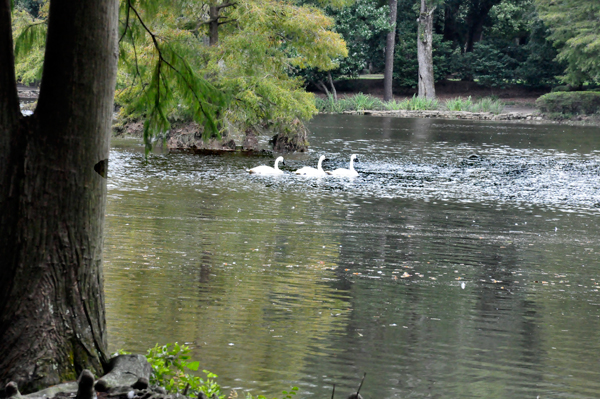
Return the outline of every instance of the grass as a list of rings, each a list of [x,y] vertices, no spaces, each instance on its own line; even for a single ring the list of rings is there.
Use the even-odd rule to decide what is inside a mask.
[[[399,101],[395,100],[384,102],[378,98],[367,94],[360,93],[350,96],[341,97],[336,100],[331,95],[326,98],[317,97],[315,100],[315,105],[319,112],[330,113],[342,113],[346,111],[389,110],[408,110],[413,111],[438,110],[480,112],[491,112],[495,114],[501,113],[505,104],[495,97],[487,97],[479,99],[474,102],[470,96],[466,98],[459,97],[447,100],[442,104],[437,100],[421,98],[415,95],[411,98]]]

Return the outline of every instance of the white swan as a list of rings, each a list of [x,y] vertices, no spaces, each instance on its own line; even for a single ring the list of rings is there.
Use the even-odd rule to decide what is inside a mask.
[[[326,159],[325,155],[321,155],[319,159],[317,169],[310,167],[307,166],[299,169],[294,172],[295,174],[304,176],[309,177],[323,177],[328,175],[325,172],[322,168],[322,162]]]
[[[280,161],[285,164],[284,160],[282,156],[280,156],[275,160],[274,167],[272,167],[265,165],[261,165],[251,169],[247,170],[250,174],[267,175],[279,175],[284,173],[283,171],[278,168],[278,164]]]
[[[340,168],[336,169],[332,171],[326,171],[327,174],[330,175],[337,177],[356,177],[358,176],[358,172],[354,169],[353,163],[357,156],[356,154],[352,154],[350,160],[349,167],[348,169]]]

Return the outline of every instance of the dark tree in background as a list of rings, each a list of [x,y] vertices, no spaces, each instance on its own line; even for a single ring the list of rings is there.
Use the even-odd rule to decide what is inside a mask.
[[[106,173],[118,52],[117,45],[118,0],[51,0],[44,69],[37,108],[32,116],[22,117],[15,82],[10,0],[0,0],[0,210],[0,365],[0,385],[13,380],[26,392],[74,378],[86,367],[101,376],[106,359],[107,341],[106,336],[101,258],[106,194]]]

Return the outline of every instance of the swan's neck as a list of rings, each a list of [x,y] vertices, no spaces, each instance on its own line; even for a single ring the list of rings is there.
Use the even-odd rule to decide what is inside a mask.
[[[278,164],[280,160],[279,158],[277,159],[276,160],[274,165],[274,169],[276,170],[279,170],[278,165]]]
[[[354,169],[353,162],[354,164],[354,159],[350,158],[352,159],[350,159],[349,170],[354,171]]]
[[[323,159],[321,159],[323,158],[319,159],[318,164],[318,168],[317,168],[319,172],[323,172],[322,165]]]

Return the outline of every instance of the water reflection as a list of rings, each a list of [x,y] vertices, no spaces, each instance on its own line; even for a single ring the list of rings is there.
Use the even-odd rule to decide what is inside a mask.
[[[600,371],[597,334],[600,317],[597,275],[598,227],[600,139],[593,129],[556,126],[338,116],[318,117],[313,124],[312,154],[289,157],[287,171],[312,163],[322,152],[332,159],[323,168],[346,167],[349,153],[361,154],[358,180],[304,179],[289,175],[276,178],[249,176],[243,170],[262,162],[252,158],[155,154],[145,161],[140,149],[128,142],[117,143],[112,150],[105,252],[107,315],[111,348],[142,351],[158,342],[190,342],[203,367],[216,372],[227,387],[274,395],[291,385],[299,386],[302,396],[330,397],[333,382],[342,396],[356,388],[364,371],[369,372],[362,391],[366,397],[596,397]]]

